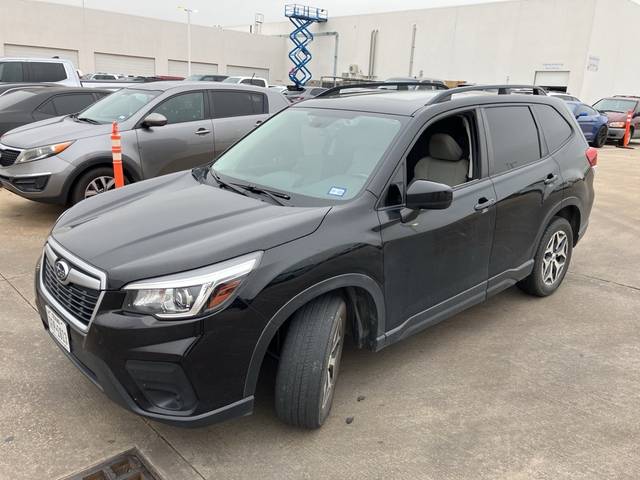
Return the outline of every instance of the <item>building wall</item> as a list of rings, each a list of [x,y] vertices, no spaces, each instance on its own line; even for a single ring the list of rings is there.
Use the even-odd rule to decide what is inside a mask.
[[[84,73],[95,71],[95,53],[115,54],[154,58],[156,75],[168,74],[170,60],[186,60],[187,52],[186,24],[159,20],[91,9],[24,0],[0,0],[0,57],[4,54],[4,44],[59,48],[78,51],[79,67]],[[271,83],[284,83],[287,77],[286,40],[282,38],[260,36],[213,27],[192,25],[192,61],[218,64],[220,73],[225,73],[227,64],[232,65],[268,69]]]
[[[603,96],[622,92],[639,93],[640,59],[631,48],[637,35],[634,26],[640,25],[640,6],[628,0],[514,0],[505,2],[355,16],[333,17],[329,11],[329,22],[312,27],[313,32],[337,31],[339,35],[338,75],[347,72],[350,64],[356,64],[364,75],[369,71],[369,51],[371,30],[378,29],[378,36],[374,75],[379,79],[409,75],[412,28],[416,24],[416,38],[413,75],[479,83],[534,83],[536,72],[569,72],[568,90],[589,103]],[[331,75],[333,68],[333,37],[316,37],[310,48],[314,57],[309,66],[316,80],[323,75]],[[262,34],[284,34],[292,30],[289,22],[263,24]],[[590,56],[599,62],[598,70],[588,69]]]

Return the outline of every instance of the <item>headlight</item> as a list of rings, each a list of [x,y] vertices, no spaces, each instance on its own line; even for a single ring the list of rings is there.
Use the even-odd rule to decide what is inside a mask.
[[[162,319],[173,319],[188,318],[222,309],[228,305],[232,300],[248,274],[257,267],[262,256],[262,252],[255,252],[207,267],[178,274],[132,283],[124,287],[127,293],[124,303],[124,310],[137,313],[150,314]]]
[[[625,122],[611,122],[610,124],[609,122],[609,127],[614,128],[624,128],[625,126]]]
[[[72,141],[62,143],[39,147],[26,150],[20,153],[15,162],[16,163],[24,163],[43,159],[60,153],[68,148],[73,142]]]

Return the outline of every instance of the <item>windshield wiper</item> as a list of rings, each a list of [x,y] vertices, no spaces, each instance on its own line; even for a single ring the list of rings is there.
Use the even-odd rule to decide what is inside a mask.
[[[235,185],[248,191],[253,193],[260,194],[264,195],[268,197],[275,203],[281,206],[285,206],[286,205],[277,198],[281,198],[289,201],[291,197],[287,194],[280,192],[264,189],[252,184],[245,185],[245,184],[234,183],[233,185]]]
[[[93,119],[86,117],[76,117],[78,116],[74,117],[77,121],[79,121],[83,122],[97,125],[101,125],[101,122],[99,122]]]
[[[239,194],[245,196],[247,196],[246,192],[236,187],[229,183],[223,181],[215,171],[211,167],[211,172],[213,177],[220,186]]]

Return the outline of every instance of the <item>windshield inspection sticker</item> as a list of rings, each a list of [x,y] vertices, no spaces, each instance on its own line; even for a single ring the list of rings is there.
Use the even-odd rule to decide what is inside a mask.
[[[346,192],[346,188],[332,186],[328,192],[329,195],[342,197],[344,196]]]

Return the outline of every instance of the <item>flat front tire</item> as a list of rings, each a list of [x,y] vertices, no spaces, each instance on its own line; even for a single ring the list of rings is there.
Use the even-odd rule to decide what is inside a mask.
[[[549,224],[542,237],[534,259],[533,273],[517,284],[522,290],[532,295],[543,297],[550,295],[556,291],[561,284],[568,270],[573,250],[573,231],[571,225],[565,218],[555,217]]]
[[[339,371],[344,341],[347,309],[344,299],[339,294],[327,294],[310,302],[293,315],[282,349],[276,379],[275,403],[277,416],[286,423],[300,427],[312,429],[320,427],[329,415]]]

